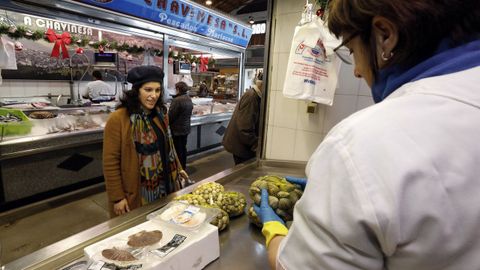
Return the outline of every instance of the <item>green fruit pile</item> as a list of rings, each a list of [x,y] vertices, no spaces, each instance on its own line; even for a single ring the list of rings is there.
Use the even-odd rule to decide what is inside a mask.
[[[222,209],[226,211],[230,217],[234,217],[243,214],[246,206],[246,199],[245,195],[239,192],[233,191],[226,191],[228,192],[223,192],[219,194],[216,204]]]
[[[269,193],[268,202],[269,204],[280,218],[281,218],[286,222],[293,220],[293,212],[294,206],[298,199],[302,196],[303,192],[300,186],[289,182],[285,178],[272,175],[268,175],[257,178],[252,184],[249,189],[249,194],[254,203],[259,206],[261,201],[261,191],[264,187]],[[253,208],[248,210],[251,223],[258,223],[253,218],[253,214],[250,213]]]
[[[206,204],[206,201],[202,196],[193,194],[185,194],[174,198],[173,200],[180,201],[185,201],[189,204],[193,205],[198,206],[205,204]]]
[[[220,210],[220,213],[209,223],[211,224],[218,227],[218,230],[221,231],[225,229],[228,225],[230,221],[228,213],[216,205],[211,205],[206,203],[201,205],[200,206],[208,208],[216,208]]]
[[[251,205],[248,210],[247,213],[247,214],[249,218],[250,222],[257,226],[261,228],[263,225],[261,221],[254,210],[253,205]]]
[[[220,231],[226,228],[230,221],[230,217],[238,216],[244,213],[246,205],[246,198],[244,194],[234,191],[225,191],[224,185],[214,182],[210,182],[198,186],[191,194],[187,194],[176,197],[174,200],[181,200],[186,201],[190,204],[205,207],[218,208],[222,211],[209,223],[216,226],[217,226]]]
[[[201,185],[196,188],[192,193],[193,194],[202,196],[206,201],[209,204],[214,204],[217,200],[220,193],[224,192],[224,186],[215,182],[209,182]]]

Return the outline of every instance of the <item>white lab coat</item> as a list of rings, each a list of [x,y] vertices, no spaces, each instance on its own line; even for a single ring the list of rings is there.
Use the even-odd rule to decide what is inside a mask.
[[[85,90],[82,96],[86,97],[87,96],[91,99],[93,100],[103,96],[107,96],[112,97],[116,94],[113,88],[107,83],[101,80],[96,80],[87,83]]]
[[[277,266],[290,270],[324,269],[343,270],[359,269],[374,270],[471,270],[480,269],[480,66],[468,70],[447,75],[428,78],[406,84],[380,103],[353,114],[333,128],[311,157],[306,168],[308,183],[304,194],[295,207],[293,224],[286,238],[282,241],[277,259]]]

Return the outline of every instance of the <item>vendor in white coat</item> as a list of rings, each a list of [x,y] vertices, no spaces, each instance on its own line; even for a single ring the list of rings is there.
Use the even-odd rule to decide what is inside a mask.
[[[352,115],[333,128],[311,157],[306,168],[307,182],[303,197],[296,203],[292,226],[288,230],[264,200],[256,210],[264,224],[262,231],[266,237],[271,268],[295,270],[319,269],[344,270],[357,269],[380,270],[455,270],[480,269],[480,26],[480,0],[449,1],[419,0],[410,1],[368,0],[363,1],[333,0],[330,5],[327,22],[332,33],[343,38],[343,44],[353,55],[355,76],[363,78],[371,88],[376,104]]]
[[[94,80],[88,83],[87,84],[82,97],[86,99],[89,99],[94,102],[110,101],[116,99],[116,93],[114,89],[107,83],[103,79],[102,73],[98,70],[94,70],[92,73]]]

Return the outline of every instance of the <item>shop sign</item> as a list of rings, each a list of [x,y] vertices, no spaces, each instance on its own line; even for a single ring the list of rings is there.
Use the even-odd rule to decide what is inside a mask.
[[[46,19],[42,18],[38,18],[27,16],[23,17],[23,22],[25,26],[32,26],[36,28],[48,29],[52,29],[59,32],[68,32],[72,34],[77,34],[91,36],[93,35],[93,29],[82,25],[72,24],[64,22]]]
[[[168,26],[185,31],[202,35],[208,37],[244,47],[248,45],[252,32],[251,28],[213,12],[195,3],[185,0],[74,0],[76,1],[119,12],[159,23]]]
[[[0,24],[4,24],[8,25],[17,26],[19,24],[32,29],[44,29],[42,30],[52,29],[59,33],[68,32],[71,34],[75,34],[89,36],[94,36],[94,30],[90,27],[78,24],[69,23],[61,21],[54,20],[43,18],[31,16],[23,16],[16,13],[9,12],[9,16],[4,15],[0,15]]]

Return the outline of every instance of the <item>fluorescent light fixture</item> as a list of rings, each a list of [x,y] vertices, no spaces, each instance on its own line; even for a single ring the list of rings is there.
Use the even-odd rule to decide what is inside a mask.
[[[207,6],[213,5],[211,4],[214,3],[210,0],[206,0],[205,3]]]

